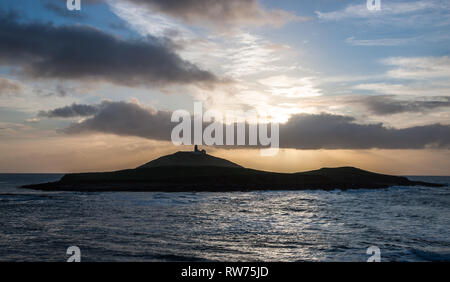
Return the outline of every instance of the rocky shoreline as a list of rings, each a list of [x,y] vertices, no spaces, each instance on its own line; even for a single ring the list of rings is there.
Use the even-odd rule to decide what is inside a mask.
[[[444,185],[432,183],[412,181],[405,177],[380,174],[351,167],[328,168],[312,171],[296,173],[278,173],[255,170],[245,168],[227,167],[198,167],[167,166],[163,167],[139,168],[112,172],[68,174],[56,182],[26,185],[21,187],[24,188],[47,191],[109,192],[118,191],[143,192],[223,192],[269,190],[312,190],[383,189],[393,186],[417,186],[440,187]]]

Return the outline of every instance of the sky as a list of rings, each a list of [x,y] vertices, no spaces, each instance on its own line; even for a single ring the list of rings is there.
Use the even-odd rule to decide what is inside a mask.
[[[366,0],[341,1],[253,0],[81,0],[81,10],[68,11],[65,0],[0,0],[0,172],[60,172],[103,171],[135,167],[162,155],[192,148],[171,144],[171,112],[182,109],[192,112],[195,101],[202,101],[204,109],[225,112],[231,110],[255,111],[272,122],[280,122],[280,150],[275,156],[260,156],[258,147],[206,147],[208,153],[225,158],[251,168],[287,172],[301,171],[323,167],[354,166],[383,173],[410,175],[450,175],[450,2],[443,0],[414,1],[380,0],[381,10],[368,9]]]

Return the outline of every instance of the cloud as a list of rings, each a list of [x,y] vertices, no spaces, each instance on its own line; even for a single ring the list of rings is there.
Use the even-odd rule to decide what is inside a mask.
[[[414,26],[416,32],[421,31],[424,37],[430,38],[430,27],[435,28],[441,28],[450,25],[450,5],[448,1],[444,0],[405,1],[385,1],[381,0],[381,10],[371,10],[367,9],[366,1],[360,1],[361,4],[353,5],[349,5],[342,9],[333,11],[316,11],[316,15],[321,22],[340,22],[353,25],[359,29],[363,27],[368,28],[373,28],[379,31],[381,27],[388,29],[395,27],[405,28],[406,30],[410,31],[411,26]]]
[[[274,95],[279,96],[292,98],[307,97],[311,97],[318,96],[322,95],[321,90],[317,87],[317,83],[313,77],[305,77],[301,78],[295,77],[291,77],[284,75],[278,75],[259,80],[259,82],[265,86],[269,87],[269,92]]]
[[[437,8],[439,6],[432,1],[421,1],[398,3],[390,3],[387,1],[382,1],[381,6],[381,10],[377,11],[378,10],[373,11],[368,9],[366,3],[357,5],[350,5],[343,9],[335,11],[328,12],[324,12],[316,11],[316,15],[317,15],[319,19],[327,21],[336,21],[344,19],[353,18],[362,18],[379,17],[389,15],[398,15],[407,14],[424,10],[429,9]]]
[[[424,44],[437,44],[435,43],[446,41],[450,39],[450,35],[446,34],[443,34],[438,31],[433,33],[428,32],[424,35],[420,35],[411,37],[397,37],[387,38],[365,39],[357,39],[353,36],[349,37],[345,40],[346,43],[353,46],[364,46],[368,47],[373,46],[399,46],[413,44],[417,43]]]
[[[420,39],[420,37],[402,38],[392,38],[370,39],[355,39],[354,37],[350,37],[345,40],[347,44],[349,44],[355,46],[396,46],[410,44],[416,42]]]
[[[362,104],[372,113],[379,115],[387,115],[410,112],[423,112],[439,108],[450,107],[450,97],[435,97],[431,100],[432,99],[418,100],[401,100],[395,99],[391,96],[371,96],[358,99],[358,102]]]
[[[392,95],[415,95],[430,96],[428,95],[437,96],[446,96],[450,95],[450,84],[446,82],[441,83],[431,80],[423,82],[406,83],[402,84],[401,83],[391,84],[382,82],[359,84],[352,87],[354,89],[371,91],[376,93]]]
[[[19,93],[23,90],[23,86],[20,84],[11,80],[3,78],[0,77],[0,96],[6,94],[15,94]]]
[[[72,105],[47,111],[40,111],[37,116],[39,117],[56,118],[65,118],[82,117],[91,116],[99,112],[100,105],[96,105],[74,104],[76,103],[72,104]]]
[[[92,27],[80,25],[72,26],[58,26],[48,23],[20,23],[12,16],[0,16],[0,65],[19,67],[23,73],[33,78],[64,79],[78,80],[82,79],[94,81],[101,80],[128,86],[135,86],[142,85],[151,86],[163,84],[195,84],[212,85],[218,81],[215,75],[202,69],[178,56],[174,51],[171,45],[152,36],[144,40],[125,40],[114,36]]]
[[[389,77],[393,78],[408,79],[440,78],[450,78],[450,57],[446,56],[434,57],[428,56],[430,57],[392,57],[382,60],[382,63],[386,65],[396,67],[387,73]]]
[[[249,25],[259,26],[268,24],[277,27],[281,26],[290,21],[299,20],[306,20],[306,18],[297,16],[293,13],[282,10],[268,10],[261,6],[258,0],[185,0],[181,1],[177,0],[128,0],[128,1],[151,9],[181,20],[187,23],[199,24],[200,23],[222,28],[229,28],[234,26]]]
[[[376,124],[358,124],[353,117],[326,114],[314,115],[301,114],[293,117],[285,124],[280,127],[280,147],[285,148],[308,149],[369,149],[373,148],[388,149],[420,149],[428,147],[441,148],[450,148],[450,126],[446,125],[436,124],[412,127],[403,129],[389,128],[380,123]]]
[[[163,111],[157,111],[153,109],[147,109],[142,107],[135,103],[119,102],[114,102],[104,101],[100,106],[93,106],[98,109],[94,116],[79,123],[73,124],[68,128],[64,130],[67,133],[72,134],[76,133],[97,132],[107,133],[125,136],[135,136],[158,140],[170,140],[170,136],[171,128],[175,125],[171,123],[171,113]],[[55,111],[62,111],[64,108],[52,110]]]
[[[401,129],[387,127],[380,123],[372,124],[358,124],[353,117],[328,114],[299,114],[291,117],[288,122],[280,125],[280,148],[309,149],[368,149],[372,148],[391,149],[422,149],[427,147],[442,148],[450,148],[450,125],[433,124],[429,125],[412,127]],[[171,129],[176,125],[170,121],[171,116],[170,112],[144,108],[135,103],[117,102],[103,102],[99,110],[91,117],[72,125],[63,131],[69,134],[90,133],[106,133],[127,136],[136,136],[156,140],[170,141]]]
[[[429,56],[427,57],[391,57],[381,60],[381,63],[390,67],[382,76],[375,78],[373,82],[363,83],[351,86],[351,89],[358,90],[368,91],[380,94],[387,95],[418,96],[428,97],[432,99],[439,96],[446,97],[450,96],[450,57],[446,56]],[[370,80],[370,77],[366,78],[362,77],[361,80]]]

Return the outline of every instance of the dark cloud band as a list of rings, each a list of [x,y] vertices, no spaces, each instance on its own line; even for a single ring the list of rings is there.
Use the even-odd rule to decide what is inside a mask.
[[[196,66],[178,56],[169,44],[155,38],[148,38],[144,40],[124,40],[95,28],[87,26],[58,26],[48,23],[19,23],[15,16],[2,14],[0,18],[0,65],[7,65],[20,68],[22,72],[34,78],[103,80],[118,84],[130,86],[143,85],[198,83],[210,85],[218,81],[215,75]]]
[[[100,105],[92,105],[76,104],[72,104],[72,105],[47,111],[41,111],[38,113],[38,117],[55,118],[63,118],[84,117],[92,116],[94,115],[100,111]]]
[[[377,115],[388,115],[409,112],[423,112],[438,108],[450,107],[450,97],[433,97],[425,99],[419,100],[398,100],[391,96],[373,96],[361,98],[358,101],[364,105],[368,110]]]
[[[309,149],[368,149],[372,148],[389,149],[421,149],[429,147],[450,149],[450,126],[438,124],[412,127],[403,129],[389,128],[381,124],[357,124],[354,118],[346,116],[323,114],[316,115],[302,114],[293,116],[287,123],[280,125],[280,148]],[[97,111],[90,117],[80,123],[74,124],[64,131],[69,134],[74,134],[94,132],[108,133],[126,136],[136,136],[151,139],[170,141],[171,129],[177,124],[171,122],[171,113],[164,111],[153,111],[143,108],[136,104],[123,102],[104,102],[96,107]],[[58,115],[65,117],[66,108],[52,110],[52,116]]]

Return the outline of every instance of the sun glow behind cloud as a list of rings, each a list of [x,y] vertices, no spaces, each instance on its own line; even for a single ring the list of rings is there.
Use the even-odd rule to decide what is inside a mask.
[[[314,80],[315,78],[301,74],[302,68],[292,61],[292,56],[296,54],[289,46],[272,42],[247,30],[234,29],[230,32],[213,32],[193,26],[184,25],[169,16],[153,13],[149,8],[145,9],[129,3],[115,1],[111,1],[112,10],[143,36],[170,36],[170,41],[183,47],[178,50],[180,55],[185,59],[195,63],[205,69],[212,70],[217,74],[228,78],[231,82],[222,86],[217,86],[212,89],[205,89],[193,87],[184,87],[183,91],[189,93],[193,99],[203,101],[209,109],[224,111],[232,109],[239,109],[244,110],[253,109],[260,113],[270,113],[274,121],[286,121],[292,114],[302,112],[297,100],[303,97],[320,96],[321,92]]]

